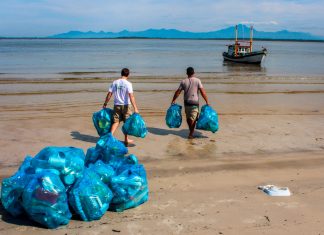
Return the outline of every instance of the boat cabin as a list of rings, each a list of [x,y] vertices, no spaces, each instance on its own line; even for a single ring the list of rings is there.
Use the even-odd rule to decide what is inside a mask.
[[[228,45],[228,54],[231,55],[244,55],[252,52],[251,49],[250,42],[246,41],[237,41],[236,44]],[[236,49],[236,54],[235,52]]]

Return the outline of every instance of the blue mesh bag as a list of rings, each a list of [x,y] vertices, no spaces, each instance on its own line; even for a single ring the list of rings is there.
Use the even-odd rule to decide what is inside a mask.
[[[84,172],[84,176],[78,180],[72,188],[69,193],[69,202],[72,207],[76,213],[80,216],[82,220],[87,221],[98,220],[104,215],[108,208],[113,195],[111,191],[108,186],[103,183],[98,175],[94,171],[90,169],[86,169]]]
[[[100,157],[98,159],[102,160],[104,162],[108,162],[110,157],[113,156],[123,156],[128,153],[128,150],[123,143],[118,140],[110,133],[109,133],[101,137],[100,138],[96,145],[96,150],[100,151],[99,152]]]
[[[178,104],[172,104],[167,111],[166,118],[165,116],[166,123],[169,128],[178,128],[181,126],[182,122],[182,113],[181,115],[182,106]]]
[[[217,112],[210,106],[208,105],[203,105],[201,109],[201,113],[197,122],[196,128],[201,130],[205,130],[210,131],[214,133],[219,129],[218,118]]]
[[[130,208],[136,207],[143,203],[147,201],[149,193],[148,186],[145,169],[144,169],[143,165],[124,165],[118,169],[117,176],[112,177],[110,185],[112,190],[114,194],[109,210],[116,211],[120,212]]]
[[[105,135],[106,134],[110,132],[111,126],[113,122],[113,110],[112,110],[108,108],[105,108],[97,112],[93,113],[92,119],[95,127],[99,136]]]
[[[147,130],[146,125],[143,119],[140,114],[136,113],[133,113],[125,122],[122,127],[122,130],[124,134],[130,135],[132,136],[144,138],[147,134]]]
[[[22,197],[22,204],[26,212],[31,219],[49,228],[56,228],[61,225],[65,225],[68,224],[71,217],[72,216],[69,210],[67,199],[67,196],[64,184],[61,181],[58,175],[55,174],[44,169],[43,171],[34,175],[33,176],[28,184],[25,188]]]
[[[27,156],[17,172],[12,176],[8,178],[3,179],[2,183],[1,192],[1,200],[2,204],[6,211],[7,211],[13,216],[17,216],[23,213],[24,211],[22,204],[22,195],[25,188],[29,182],[34,172],[30,168],[30,163],[33,157]]]
[[[75,182],[77,178],[81,177],[84,169],[84,165],[85,157],[83,150],[78,148],[72,147],[46,147],[39,152],[31,161],[31,165],[35,168],[36,172],[42,169],[50,169],[58,171],[62,180],[65,185],[71,185]]]

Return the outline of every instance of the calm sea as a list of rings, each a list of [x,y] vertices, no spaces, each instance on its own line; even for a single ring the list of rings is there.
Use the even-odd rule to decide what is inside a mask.
[[[183,75],[186,66],[193,66],[198,73],[215,74],[221,75],[233,73],[243,75],[290,76],[317,76],[324,75],[324,43],[318,42],[293,42],[271,41],[254,41],[254,50],[263,47],[267,48],[269,53],[261,66],[252,66],[228,64],[223,62],[222,53],[231,42],[227,40],[174,40],[142,39],[84,39],[80,40],[64,39],[31,39],[1,39],[0,44],[0,79],[58,79],[77,77],[90,77],[97,78],[102,77],[117,76],[122,67],[129,67],[133,75],[172,76]]]

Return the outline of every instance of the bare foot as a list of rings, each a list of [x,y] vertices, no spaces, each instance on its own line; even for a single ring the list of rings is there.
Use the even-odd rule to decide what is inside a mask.
[[[194,136],[193,135],[189,135],[188,138],[189,139],[194,139]]]
[[[129,143],[133,143],[135,141],[133,140],[129,139],[126,141],[125,142]]]
[[[135,140],[128,139],[124,141],[124,145],[127,147],[130,145],[128,144],[132,144],[134,141]]]

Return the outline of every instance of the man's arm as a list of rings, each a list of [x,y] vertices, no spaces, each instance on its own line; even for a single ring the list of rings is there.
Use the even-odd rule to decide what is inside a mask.
[[[201,94],[205,101],[207,105],[209,105],[208,98],[206,93],[204,89],[205,88],[199,88]]]
[[[139,113],[136,103],[135,98],[133,94],[134,93],[129,93],[130,100],[133,107],[134,107],[134,111],[135,113]]]
[[[180,88],[176,90],[172,100],[171,104],[174,104],[179,95],[180,95],[182,90]]]
[[[108,92],[104,103],[103,106],[103,108],[107,108],[106,107],[108,103],[111,98],[112,94],[112,92]]]

